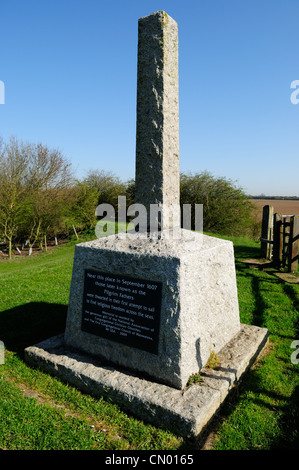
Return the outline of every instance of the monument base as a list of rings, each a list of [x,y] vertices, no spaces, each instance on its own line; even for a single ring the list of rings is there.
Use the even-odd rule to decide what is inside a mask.
[[[97,397],[104,396],[138,418],[154,425],[168,429],[178,435],[185,437],[196,437],[202,432],[219,410],[229,393],[240,380],[242,376],[255,361],[267,343],[268,329],[242,324],[239,333],[218,352],[219,363],[216,369],[202,368],[201,375],[203,380],[201,384],[195,384],[180,390],[149,380],[134,372],[108,364],[81,352],[69,349],[64,340],[63,335],[57,336],[25,349],[25,359],[32,367],[38,367],[65,382],[85,392]]]
[[[66,345],[110,361],[119,366],[142,372],[155,380],[179,389],[184,388],[190,375],[196,373],[204,367],[212,353],[216,353],[239,332],[240,325],[233,244],[228,241],[181,229],[162,233],[162,238],[140,233],[112,235],[76,246],[65,336]]]

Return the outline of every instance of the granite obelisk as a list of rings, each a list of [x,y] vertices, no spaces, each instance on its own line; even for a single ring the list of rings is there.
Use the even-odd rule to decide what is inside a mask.
[[[163,208],[168,208],[170,212],[179,206],[179,106],[178,51],[178,24],[162,10],[147,16],[139,19],[138,26],[137,106],[136,147],[136,202],[144,205],[147,211],[149,226],[150,204],[159,204]],[[174,221],[172,217],[163,217],[163,229],[172,228]]]

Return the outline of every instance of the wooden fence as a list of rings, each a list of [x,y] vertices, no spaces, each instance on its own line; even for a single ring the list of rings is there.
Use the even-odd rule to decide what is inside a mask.
[[[272,261],[273,265],[278,268],[285,268],[289,272],[297,271],[299,255],[299,215],[281,215],[277,213],[274,214],[274,210],[272,206],[266,205],[263,209],[263,214],[261,238],[261,257]]]

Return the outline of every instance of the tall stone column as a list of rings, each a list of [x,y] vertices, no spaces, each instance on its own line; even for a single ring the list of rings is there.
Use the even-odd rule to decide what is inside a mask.
[[[138,24],[138,65],[137,88],[137,119],[136,142],[136,202],[145,205],[147,212],[149,226],[150,204],[158,204],[165,208],[171,209],[179,205],[179,100],[178,73],[178,24],[162,10],[148,16],[140,18]],[[172,228],[174,224],[172,217],[168,219],[163,217],[163,229]]]

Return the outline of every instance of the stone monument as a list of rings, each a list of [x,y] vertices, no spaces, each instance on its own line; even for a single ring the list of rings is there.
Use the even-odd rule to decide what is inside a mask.
[[[86,390],[108,395],[144,419],[160,424],[162,419],[183,434],[197,434],[219,406],[227,392],[256,356],[266,341],[267,330],[240,325],[233,246],[231,242],[195,233],[190,237],[190,232],[177,226],[177,217],[165,217],[165,213],[179,205],[179,126],[178,97],[178,24],[163,11],[158,11],[139,20],[136,161],[136,201],[147,209],[147,217],[140,231],[127,236],[118,234],[76,245],[67,320],[64,338],[59,337],[26,350],[27,358],[32,364],[41,366]],[[223,358],[224,375],[219,371],[212,377],[207,375],[205,387],[187,388],[188,377],[204,368],[212,351]],[[162,217],[157,233],[150,232],[151,210],[153,204],[159,205]],[[239,361],[236,365],[236,353]]]
[[[164,216],[164,209],[179,204],[178,48],[178,24],[164,12],[160,11],[139,20],[136,162],[136,203],[143,204],[150,215],[152,204],[160,204],[162,211],[162,231],[158,237],[136,233],[134,238],[114,235],[76,246],[65,340],[68,345],[108,360],[114,363],[146,374],[150,377],[180,389],[185,386],[190,375],[199,371],[206,363],[212,350],[217,353],[240,329],[233,247],[232,242],[195,234],[192,240],[182,235],[164,237],[164,231],[174,229],[173,220]]]

